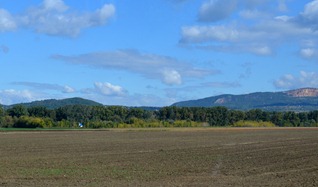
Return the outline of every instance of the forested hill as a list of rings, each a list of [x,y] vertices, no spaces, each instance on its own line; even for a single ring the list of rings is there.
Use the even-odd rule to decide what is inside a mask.
[[[65,106],[70,105],[76,105],[95,106],[102,106],[102,104],[94,101],[81,98],[77,97],[74,98],[62,99],[61,100],[51,99],[39,101],[34,101],[29,103],[25,103],[17,104],[16,105],[22,105],[26,107],[42,106],[47,108],[50,109],[54,109]],[[9,108],[15,105],[11,105],[12,106],[6,106],[6,108]]]
[[[173,104],[172,106],[185,107],[207,107],[222,106],[226,107],[230,109],[242,110],[259,109],[271,111],[305,111],[318,110],[318,89],[314,88],[303,88],[301,89],[293,90],[282,92],[259,92],[247,94],[239,95],[234,95],[228,94],[216,96],[195,100],[184,101]]]

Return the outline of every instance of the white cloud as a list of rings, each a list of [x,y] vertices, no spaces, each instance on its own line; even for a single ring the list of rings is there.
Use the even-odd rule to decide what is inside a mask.
[[[86,91],[81,93],[81,95],[77,95],[77,97],[80,97],[93,100],[102,103],[106,105],[112,105],[135,106],[167,106],[175,102],[169,98],[164,98],[149,94],[135,94],[131,95],[126,92],[122,87],[110,84],[111,83],[104,83],[96,82],[93,88],[87,89]],[[61,99],[66,97],[59,95],[55,95],[51,93],[47,93],[39,91],[7,89],[8,90],[0,90],[0,104],[7,105],[11,105],[13,104],[30,102],[38,100],[53,99]]]
[[[10,31],[21,27],[25,28],[30,29],[38,33],[41,33],[49,35],[60,36],[76,37],[84,29],[92,27],[101,26],[105,24],[115,13],[115,6],[111,4],[106,4],[102,7],[93,12],[76,12],[71,9],[65,4],[63,0],[44,0],[42,4],[34,7],[29,8],[25,13],[20,14],[12,15],[6,10],[0,9],[0,31]]]
[[[83,29],[96,26],[100,26],[106,23],[107,20],[114,15],[115,11],[115,7],[113,5],[109,4],[104,5],[101,9],[96,10],[95,12],[79,14],[65,12],[68,9],[59,3],[55,4],[46,5],[29,10],[27,14],[23,19],[23,23],[25,26],[34,30],[37,32],[46,34],[51,35],[58,35],[76,37]]]
[[[112,105],[133,106],[166,106],[170,105],[175,101],[169,98],[165,98],[150,94],[131,94],[133,95],[127,94],[119,97],[115,96],[106,96],[102,94],[94,94],[90,93],[86,95],[83,95],[84,98],[90,99],[104,104],[105,105]]]
[[[114,85],[108,82],[97,82],[95,83],[94,84],[94,88],[90,88],[82,89],[81,91],[82,97],[86,98],[102,103],[106,105],[112,105],[135,106],[164,106],[169,105],[173,102],[168,98],[163,98],[155,95],[149,94],[129,94],[127,90],[122,87],[118,85]]]
[[[252,48],[251,49],[250,51],[256,54],[261,55],[271,55],[272,53],[272,49],[268,46],[262,46],[258,47]]]
[[[199,21],[208,22],[214,22],[222,20],[228,17],[232,14],[236,7],[236,0],[210,0],[206,2],[202,4],[202,5],[199,12],[199,18],[198,16]]]
[[[297,17],[296,21],[302,26],[303,26],[313,29],[311,30],[317,31],[318,29],[318,0],[315,0],[307,4],[306,5],[303,12]]]
[[[293,18],[285,15],[282,16],[276,16],[275,19],[277,20],[286,22],[291,20]]]
[[[31,91],[27,90],[20,90],[9,89],[5,90],[0,90],[0,104],[2,104],[9,105],[18,103],[29,102],[39,98],[41,96]]]
[[[271,47],[269,46],[258,44],[251,43],[248,45],[241,44],[237,44],[227,45],[228,44],[221,45],[217,45],[197,46],[198,49],[201,49],[209,51],[213,51],[237,53],[246,52],[252,53],[257,55],[264,56],[272,55],[273,53],[273,51]]]
[[[73,88],[67,85],[63,86],[56,84],[41,83],[31,82],[14,82],[12,83],[13,85],[24,86],[37,90],[43,91],[44,90],[51,90],[60,92],[65,93],[73,93],[77,91]]]
[[[69,94],[78,92],[75,89],[67,85],[63,86],[56,84],[41,83],[31,82],[11,82],[12,85],[21,87],[23,89],[12,89],[0,90],[0,104],[2,104],[9,105],[18,103],[31,102],[37,100],[51,99],[53,98],[57,99],[59,98],[63,98],[62,94],[68,93]]]
[[[311,72],[301,71],[299,76],[295,76],[290,74],[287,74],[283,76],[279,79],[275,81],[274,82],[274,86],[278,89],[293,89],[305,87],[318,87],[318,73],[314,72]]]
[[[97,10],[97,15],[101,21],[102,24],[106,22],[107,20],[108,19],[114,15],[115,13],[115,6],[111,4],[105,4],[101,9]]]
[[[167,69],[162,72],[163,76],[163,82],[169,85],[177,85],[182,83],[182,79],[181,76],[178,71],[174,70],[169,70]]]
[[[260,16],[267,16],[268,13],[258,11],[258,9],[269,11],[267,10],[272,9],[272,4],[277,7],[276,9],[280,12],[285,12],[289,9],[285,1],[286,0],[281,0],[277,1],[273,0],[269,1],[270,0],[207,0],[201,5],[198,16],[198,20],[204,22],[215,22],[227,19],[237,11],[241,10],[240,15],[246,18],[252,19],[260,18]]]
[[[185,42],[190,42],[196,43],[214,41],[230,41],[234,42],[234,41],[238,40],[243,33],[237,29],[223,26],[194,26],[192,27],[183,27],[182,30],[182,37],[183,35],[182,41]]]
[[[304,8],[304,12],[297,15],[291,16],[281,15],[281,11],[288,9],[286,2],[283,0],[274,2],[279,6],[276,11],[264,8],[273,4],[273,1],[257,0],[248,0],[246,1],[238,1],[235,9],[233,13],[238,13],[239,17],[234,18],[231,22],[228,21],[221,24],[200,25],[186,26],[182,27],[181,32],[182,36],[180,40],[181,43],[195,48],[225,52],[243,52],[252,53],[258,55],[271,55],[275,53],[275,49],[283,45],[292,41],[300,44],[304,40],[318,41],[318,0],[315,0],[307,4]],[[208,4],[213,8],[219,1],[209,1]],[[210,11],[212,19],[213,11]],[[207,6],[206,3],[201,6]]]
[[[47,10],[55,10],[59,12],[63,12],[67,10],[68,8],[63,1],[64,0],[44,0],[43,3],[43,7]]]
[[[317,51],[315,49],[311,48],[303,48],[305,49],[301,49],[300,53],[302,57],[307,58],[312,58],[312,57],[317,55]]]
[[[308,19],[313,20],[318,20],[318,0],[315,0],[311,2],[306,5],[303,14],[302,12],[302,16],[303,16]]]
[[[96,82],[94,85],[96,92],[106,96],[123,96],[125,95],[127,91],[123,88],[122,87],[117,85],[113,85],[110,83],[106,82],[104,83],[100,82]]]
[[[3,32],[15,30],[17,27],[17,26],[14,19],[11,14],[7,11],[3,9],[0,9],[0,32]]]
[[[239,12],[240,17],[244,18],[245,19],[254,20],[259,18],[260,19],[261,19],[268,16],[267,13],[262,12],[254,9],[255,10],[251,10],[247,9],[248,10],[243,10]]]
[[[66,93],[73,93],[77,91],[75,89],[71,87],[66,85],[66,86],[63,87],[63,91],[61,92]]]
[[[157,55],[153,54],[144,54],[139,52],[135,50],[116,50],[118,51],[113,51],[94,53],[85,54],[76,56],[71,56],[55,55],[51,57],[57,60],[60,60],[74,64],[86,64],[95,67],[107,69],[125,70],[131,72],[139,74],[147,78],[153,79],[157,79],[161,80],[164,84],[172,85],[181,84],[182,80],[186,78],[190,79],[194,78],[198,78],[214,74],[216,73],[216,71],[205,69],[196,68],[189,64],[170,57]]]

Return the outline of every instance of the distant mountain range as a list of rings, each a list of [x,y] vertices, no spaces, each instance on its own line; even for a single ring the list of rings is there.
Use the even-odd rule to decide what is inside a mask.
[[[50,99],[38,101],[36,101],[25,103],[21,103],[10,105],[1,105],[0,103],[0,107],[2,106],[6,109],[10,108],[16,105],[22,105],[26,107],[30,107],[39,106],[45,107],[49,109],[54,109],[65,106],[70,105],[76,105],[95,106],[103,106],[103,104],[90,100],[77,97],[73,98],[61,99],[60,100],[54,99]],[[130,107],[133,108],[140,108],[140,109],[152,111],[158,110],[162,107],[156,107],[142,106],[140,107]]]
[[[96,106],[102,106],[102,104],[94,101],[81,98],[77,97],[74,98],[62,99],[61,100],[51,99],[39,101],[35,101],[27,103],[21,103],[13,105],[5,106],[4,107],[4,108],[8,108],[12,107],[16,105],[22,105],[26,107],[42,106],[47,108],[50,109],[54,109],[65,106],[70,105],[77,105]]]
[[[259,92],[247,94],[239,95],[235,95],[227,94],[216,96],[195,100],[184,101],[175,103],[171,106],[186,107],[207,107],[222,106],[226,107],[230,109],[242,110],[259,109],[270,111],[303,111],[318,110],[318,88],[303,88],[299,89],[282,92]]]
[[[200,99],[196,100],[192,100],[179,102],[172,104],[172,106],[183,107],[209,107],[222,106],[226,107],[230,109],[241,110],[260,109],[268,111],[294,111],[298,112],[305,111],[318,110],[318,88],[303,88],[299,89],[282,92],[259,92],[247,94],[237,95],[227,94]],[[70,105],[103,106],[103,104],[90,100],[77,97],[74,98],[62,99],[61,100],[51,99],[39,101],[35,101],[28,103],[22,103],[18,104],[28,107],[41,106],[51,109],[54,109],[65,106]],[[147,110],[157,110],[161,107],[132,107],[135,108],[139,108]],[[4,108],[9,108],[15,105],[3,105]]]

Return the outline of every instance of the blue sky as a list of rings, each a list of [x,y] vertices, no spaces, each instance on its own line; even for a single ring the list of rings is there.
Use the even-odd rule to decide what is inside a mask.
[[[178,101],[202,98],[222,94],[242,94],[254,92],[281,91],[305,87],[318,87],[318,0],[150,0],[80,0],[34,0],[22,1],[0,0],[0,103],[5,105],[37,100],[79,97],[93,100],[108,105],[143,106],[166,106]]]

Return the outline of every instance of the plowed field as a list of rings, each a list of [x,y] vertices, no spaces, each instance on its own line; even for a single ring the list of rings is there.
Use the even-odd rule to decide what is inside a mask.
[[[0,186],[150,186],[275,186],[279,187],[286,186],[318,186],[318,128],[197,128],[187,128],[185,129],[139,129],[96,131],[58,131],[20,132],[14,131],[0,132]]]

